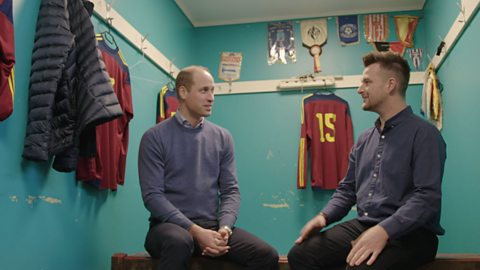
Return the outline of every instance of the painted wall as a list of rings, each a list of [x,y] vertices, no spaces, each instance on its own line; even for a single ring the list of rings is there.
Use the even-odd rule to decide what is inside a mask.
[[[148,61],[143,61],[140,53],[114,33],[117,42],[130,66],[136,65],[130,70],[131,76],[134,117],[130,125],[130,140],[127,164],[125,186],[120,186],[116,192],[108,191],[100,191],[86,184],[76,183],[74,173],[59,173],[50,168],[50,163],[37,163],[26,161],[21,158],[28,108],[28,89],[31,59],[36,22],[40,1],[22,0],[13,0],[14,10],[16,55],[15,77],[16,89],[14,113],[5,121],[0,123],[0,210],[2,216],[0,224],[0,269],[22,270],[27,269],[61,270],[110,269],[110,255],[119,251],[131,253],[142,251],[144,238],[148,227],[147,221],[148,215],[141,200],[137,172],[137,157],[139,141],[143,132],[155,123],[156,99],[161,86],[170,80],[165,74]],[[172,1],[136,0],[138,1],[115,1],[114,8],[127,18],[141,33],[148,34],[148,39],[170,59],[175,59],[175,64],[181,67],[191,63],[191,40],[193,36],[193,28],[190,23]],[[98,32],[108,29],[93,17]]]
[[[130,125],[130,141],[126,175],[126,184],[115,192],[97,190],[87,185],[75,183],[73,174],[59,173],[50,168],[50,163],[36,163],[25,161],[21,158],[27,115],[28,86],[32,46],[39,1],[14,0],[14,13],[17,63],[15,109],[12,116],[0,124],[0,211],[2,218],[0,229],[0,269],[74,269],[109,269],[110,255],[119,251],[130,253],[142,251],[148,215],[141,201],[137,172],[137,158],[138,146],[142,133],[154,124],[156,96],[161,86],[169,80],[166,74],[147,61],[142,61],[142,56],[119,36],[115,38],[131,68],[134,117]],[[238,225],[260,236],[285,255],[300,229],[329,199],[330,191],[297,190],[295,186],[296,164],[301,98],[310,92],[291,91],[261,94],[217,96],[211,120],[229,129],[234,134],[242,202]],[[267,66],[266,61],[266,23],[247,24],[219,27],[193,28],[173,2],[148,0],[126,1],[116,0],[114,8],[142,33],[147,34],[150,41],[180,68],[192,64],[206,65],[216,75],[218,68],[219,54],[223,51],[240,51],[244,53],[242,80],[283,79],[312,72],[313,60],[300,42],[299,23],[295,21],[297,60],[295,64]],[[478,57],[470,53],[479,39],[477,17],[439,71],[444,87],[445,115],[443,132],[449,148],[444,185],[444,199],[443,223],[448,233],[441,239],[440,252],[479,252],[478,231],[479,223],[472,206],[479,205],[479,172],[473,150],[479,143],[475,140],[476,126],[464,120],[464,116],[478,114],[474,101],[476,96],[475,87],[480,83],[474,73]],[[341,47],[335,34],[335,19],[329,19],[329,38],[321,58],[324,69],[322,75],[341,75],[360,74],[362,70],[360,56],[372,49],[362,38],[360,45]],[[443,0],[443,4],[429,0],[423,12],[408,12],[408,14],[423,16],[415,35],[416,46],[436,49],[438,35],[444,36],[456,15],[455,1]],[[360,110],[360,100],[354,89],[341,89],[335,93],[349,102],[353,118],[355,135],[370,126],[377,116]],[[409,89],[407,97],[415,112],[419,111],[421,86],[414,86]],[[473,209],[473,214],[466,216],[460,215],[466,206]],[[97,31],[107,30],[103,24],[93,19]],[[390,18],[391,27],[390,40],[394,40],[393,18]]]
[[[211,120],[229,129],[233,134],[235,141],[239,180],[242,197],[241,209],[237,225],[257,234],[278,249],[280,254],[286,254],[306,222],[322,209],[331,196],[332,191],[304,189],[299,191],[296,187],[297,157],[300,132],[301,99],[314,91],[299,91],[295,91],[242,95],[216,95],[216,102]],[[207,66],[216,75],[218,70],[219,54],[223,51],[239,51],[243,53],[241,80],[283,79],[313,73],[313,60],[308,51],[301,43],[300,21],[294,21],[295,37],[295,45],[297,52],[297,62],[285,65],[277,64],[271,66],[267,65],[267,23],[261,23],[199,28],[195,30],[200,50],[207,53],[199,55],[199,63]],[[361,74],[363,70],[361,56],[373,50],[372,46],[366,42],[363,36],[363,16],[360,16],[361,39],[359,45],[341,46],[336,31],[336,18],[328,18],[328,40],[321,55],[322,71],[319,75],[354,75]],[[353,122],[355,138],[364,130],[372,126],[376,118],[375,114],[362,111],[360,98],[354,89],[342,89],[334,92],[349,103]],[[420,112],[421,86],[410,86],[407,97],[415,112]],[[389,13],[390,33],[387,41],[396,41],[393,15],[408,14],[423,17],[422,11]],[[423,20],[420,20],[414,38],[416,46],[421,47],[425,46]],[[357,213],[353,209],[347,218],[353,217]]]
[[[257,234],[278,249],[279,253],[286,255],[304,224],[324,206],[331,196],[332,191],[312,190],[308,187],[304,190],[297,190],[296,185],[297,157],[300,129],[300,122],[301,100],[307,93],[294,92],[295,93],[268,93],[248,95],[217,96],[213,115],[211,120],[229,129],[233,134],[235,142],[239,181],[242,196],[241,209],[237,225]],[[361,111],[361,101],[354,89],[345,89],[334,92],[349,102],[356,137],[363,130],[371,126],[376,118],[375,114]],[[421,89],[417,86],[409,88],[408,95],[408,102],[413,105],[413,110],[418,112]],[[355,211],[351,211],[349,217],[356,215]]]
[[[480,42],[480,17],[477,13],[466,30],[439,69],[438,74],[440,80],[443,85],[444,113],[443,135],[447,143],[447,159],[443,187],[443,206],[442,223],[446,230],[446,234],[440,240],[440,250],[444,252],[461,253],[480,253],[480,221],[479,217],[480,195],[480,173],[479,160],[476,150],[480,148],[480,142],[476,134],[480,131],[479,127],[475,122],[475,118],[480,115],[480,109],[478,105],[480,78],[478,68],[480,57],[474,52]],[[441,5],[438,1],[429,0],[425,7],[426,24],[431,25],[429,33],[432,37],[429,46],[435,52],[438,45],[438,35],[443,35],[451,28],[443,21],[448,20],[452,22],[457,17],[459,9],[455,1],[442,1]]]

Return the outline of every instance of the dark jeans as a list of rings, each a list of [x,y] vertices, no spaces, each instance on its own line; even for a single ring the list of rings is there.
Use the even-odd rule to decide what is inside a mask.
[[[159,223],[151,226],[146,238],[145,247],[151,256],[158,259],[158,263],[156,269],[167,270],[177,270],[188,269],[189,261],[192,256],[201,256],[201,250],[188,231],[177,225],[170,223]],[[276,250],[265,242],[248,232],[237,227],[235,227],[228,243],[230,247],[229,252],[224,255],[213,259],[229,260],[244,266],[248,269],[253,270],[271,270],[278,269],[278,254]],[[216,230],[219,228],[199,225],[205,228]]]
[[[351,241],[355,240],[360,234],[371,227],[372,225],[363,224],[355,219],[337,225],[322,232],[314,233],[301,244],[293,246],[288,255],[288,260],[292,270],[308,270],[316,269],[321,270],[334,269],[346,264],[346,258],[351,249]],[[367,259],[361,265],[354,267],[346,266],[345,269],[354,269],[358,270],[362,269],[375,270],[412,270],[421,265],[434,260],[437,250],[438,244],[438,239],[436,235],[428,230],[418,229],[405,236],[389,241],[383,250],[379,255],[373,265],[369,266],[366,265]]]

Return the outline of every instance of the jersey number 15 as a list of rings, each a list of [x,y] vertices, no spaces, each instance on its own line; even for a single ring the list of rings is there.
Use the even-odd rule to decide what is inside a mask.
[[[335,142],[335,127],[334,123],[336,122],[336,114],[332,113],[317,113],[316,116],[317,117],[319,122],[320,140],[322,143],[327,142]]]

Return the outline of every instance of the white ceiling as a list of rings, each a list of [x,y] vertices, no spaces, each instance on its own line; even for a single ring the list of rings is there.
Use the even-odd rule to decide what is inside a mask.
[[[344,15],[373,13],[395,11],[418,10],[422,9],[426,0],[174,0],[183,12],[189,19],[195,27],[258,22],[284,20],[300,19]]]

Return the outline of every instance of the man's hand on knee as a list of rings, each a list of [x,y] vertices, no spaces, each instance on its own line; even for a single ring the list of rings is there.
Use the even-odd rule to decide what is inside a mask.
[[[367,265],[372,265],[375,261],[384,248],[387,242],[389,237],[387,233],[383,227],[376,225],[367,230],[360,235],[356,240],[352,242],[352,248],[347,257],[346,263],[352,266],[357,266],[364,262],[368,258]]]
[[[307,239],[309,234],[313,232],[312,231],[316,230],[320,230],[326,226],[327,221],[325,216],[322,212],[308,222],[302,229],[300,233],[300,235],[295,242],[296,244],[300,244],[301,243],[306,239]]]

